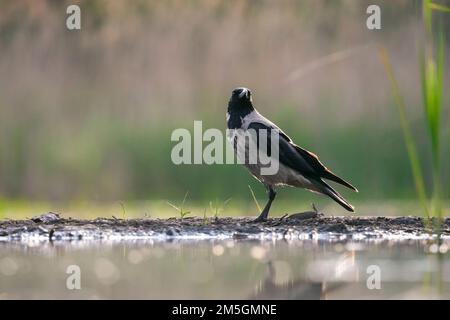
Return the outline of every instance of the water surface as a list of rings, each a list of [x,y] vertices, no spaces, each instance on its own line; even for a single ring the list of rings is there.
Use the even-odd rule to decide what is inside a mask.
[[[0,299],[78,299],[247,299],[251,298],[272,299],[304,299],[439,298],[450,298],[450,262],[446,243],[439,246],[422,240],[365,242],[333,242],[308,240],[282,241],[217,240],[160,242],[140,240],[136,241],[119,241],[27,242],[0,242]],[[81,289],[68,290],[67,285],[67,268],[72,265],[79,266],[81,273]]]

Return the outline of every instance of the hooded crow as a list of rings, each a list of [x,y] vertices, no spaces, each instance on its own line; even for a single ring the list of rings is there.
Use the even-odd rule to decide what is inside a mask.
[[[228,104],[227,119],[227,126],[230,132],[237,131],[245,132],[250,131],[256,132],[256,147],[260,153],[261,143],[266,143],[265,150],[268,157],[274,157],[271,153],[271,137],[270,133],[273,129],[277,132],[278,142],[278,159],[272,159],[278,162],[278,169],[275,174],[267,175],[261,174],[261,162],[251,163],[244,161],[244,164],[254,177],[260,181],[266,187],[269,199],[266,205],[256,221],[266,221],[272,203],[276,196],[276,187],[281,186],[290,186],[308,189],[310,191],[329,196],[348,211],[354,212],[354,207],[326,182],[325,183],[324,179],[330,180],[358,192],[356,188],[336,175],[323,165],[315,154],[304,149],[298,146],[277,126],[272,122],[260,114],[253,106],[251,92],[248,88],[240,87],[233,90]],[[231,142],[236,153],[241,152],[236,141],[237,136],[231,133]],[[245,152],[249,152],[248,145],[245,145]],[[264,135],[260,135],[261,131],[266,131]],[[262,140],[262,136],[266,137],[265,141]]]

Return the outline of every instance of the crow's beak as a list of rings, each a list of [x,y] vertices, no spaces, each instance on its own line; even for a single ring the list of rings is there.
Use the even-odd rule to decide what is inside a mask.
[[[240,94],[239,93],[239,98],[241,98],[245,95],[247,95],[248,90],[246,88],[242,88],[242,90]]]

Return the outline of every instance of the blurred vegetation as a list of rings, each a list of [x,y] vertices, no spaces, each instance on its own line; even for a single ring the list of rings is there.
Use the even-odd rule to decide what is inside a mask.
[[[240,201],[250,201],[248,208],[255,210],[248,184],[259,198],[265,197],[263,189],[242,167],[235,165],[173,165],[170,159],[172,129],[183,127],[193,129],[193,120],[203,120],[203,129],[214,127],[225,129],[225,113],[231,88],[242,85],[252,88],[257,108],[280,125],[297,143],[317,153],[326,165],[358,187],[360,194],[343,193],[353,201],[415,198],[414,185],[388,83],[377,56],[377,48],[380,43],[388,49],[403,95],[418,153],[421,157],[425,189],[433,188],[432,159],[422,107],[420,72],[417,67],[418,43],[422,36],[422,2],[409,0],[389,1],[200,1],[119,1],[0,1],[0,199],[0,207],[9,201],[62,202],[104,201],[116,207],[116,202],[153,199],[180,203],[188,190],[191,201],[231,200],[227,208]],[[445,159],[450,155],[449,108],[449,90],[442,90],[442,125],[440,158]],[[65,28],[65,9],[69,3],[79,3],[82,14],[82,31],[70,31]],[[366,28],[366,9],[369,4],[379,4],[382,9],[382,29],[374,32]],[[292,189],[279,194],[281,199],[309,204],[316,196]],[[449,166],[443,161],[440,174],[441,181],[449,181]],[[444,65],[443,76],[448,89],[449,65]],[[450,30],[450,18],[442,21],[442,30]],[[323,57],[345,52],[330,62]],[[449,190],[441,189],[443,199],[449,199]],[[449,52],[448,41],[444,44],[446,57]]]
[[[450,7],[434,3],[430,0],[423,0],[423,21],[424,37],[420,42],[420,51],[419,62],[422,90],[424,112],[428,131],[429,142],[431,149],[431,162],[433,185],[431,192],[426,192],[421,165],[421,162],[406,114],[404,102],[387,52],[385,48],[381,48],[380,53],[381,60],[386,70],[391,85],[395,103],[399,112],[400,121],[416,187],[418,197],[422,204],[424,215],[429,218],[433,217],[442,218],[441,169],[441,140],[442,102],[444,64],[445,36],[442,26],[442,20],[438,20],[437,32],[433,31],[434,27],[433,11],[450,13]]]

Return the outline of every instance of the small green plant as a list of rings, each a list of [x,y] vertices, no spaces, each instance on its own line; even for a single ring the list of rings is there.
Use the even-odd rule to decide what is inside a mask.
[[[214,218],[217,219],[220,212],[224,210],[226,206],[231,200],[231,198],[226,199],[220,206],[217,197],[213,205],[213,202],[211,201],[210,200],[209,205],[212,215],[213,213]]]
[[[262,211],[261,206],[260,206],[258,201],[257,200],[253,191],[253,190],[250,185],[248,185],[250,192],[252,196],[254,202],[258,210],[258,212],[261,212]]]
[[[122,217],[125,221],[126,217],[126,213],[125,206],[123,202],[121,202],[119,203],[122,209]]]
[[[186,211],[184,207],[185,205],[186,200],[189,193],[190,192],[186,192],[186,193],[180,206],[179,207],[171,203],[172,202],[167,201],[167,204],[179,212],[180,218],[182,219],[187,216],[187,215],[191,213],[190,211]]]
[[[207,210],[205,206],[203,216],[203,223],[201,224],[206,225],[210,224],[209,223],[209,220],[206,214]]]

